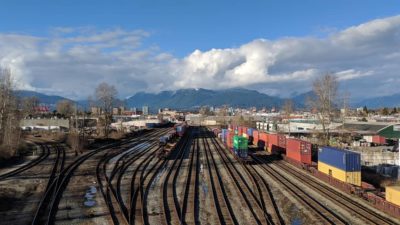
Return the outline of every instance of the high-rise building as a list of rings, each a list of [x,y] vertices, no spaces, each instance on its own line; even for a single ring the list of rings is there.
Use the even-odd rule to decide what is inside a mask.
[[[147,106],[143,106],[142,109],[143,115],[149,115],[149,107]]]

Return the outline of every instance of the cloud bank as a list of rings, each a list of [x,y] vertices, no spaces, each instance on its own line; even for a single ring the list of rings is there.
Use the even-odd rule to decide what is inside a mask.
[[[19,88],[40,91],[53,94],[59,94],[76,99],[85,98],[92,93],[97,84],[104,81],[116,85],[121,96],[127,96],[139,91],[154,92],[182,88],[202,88],[221,89],[237,87],[253,88],[268,94],[285,96],[310,90],[313,79],[327,72],[336,74],[343,90],[351,92],[352,97],[358,98],[392,94],[397,92],[400,85],[400,16],[374,20],[334,33],[325,38],[307,37],[287,37],[276,40],[257,39],[236,48],[222,49],[213,49],[206,51],[195,50],[182,59],[160,50],[157,46],[147,46],[142,43],[152,34],[142,30],[131,31],[117,28],[108,30],[98,30],[94,28],[53,28],[47,37],[20,34],[0,33],[0,65],[10,67],[16,78]]]

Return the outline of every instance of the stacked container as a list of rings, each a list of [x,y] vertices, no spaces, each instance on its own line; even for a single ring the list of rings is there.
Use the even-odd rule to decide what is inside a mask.
[[[360,154],[355,152],[340,149],[329,147],[321,147],[318,152],[318,170],[341,181],[352,184],[357,186],[361,186],[361,171]]]
[[[253,136],[254,130],[256,129],[252,128],[248,128],[247,131],[247,135],[249,136]]]
[[[387,186],[385,192],[385,196],[387,201],[399,206],[400,206],[400,186]]]
[[[252,133],[253,139],[253,145],[254,145],[258,146],[259,138],[259,131],[257,130],[253,130],[253,135]]]
[[[278,153],[285,152],[286,146],[286,138],[284,135],[280,134],[268,134],[268,138],[267,151],[271,153]]]
[[[286,155],[287,157],[302,163],[306,164],[311,165],[312,148],[312,144],[309,142],[298,139],[291,138],[287,138],[289,139],[286,139]]]
[[[233,141],[234,133],[230,131],[227,133],[226,142],[226,144],[229,149],[233,148]]]
[[[186,128],[186,126],[184,125],[179,125],[175,127],[177,128],[176,129],[178,136],[182,137],[185,132]]]
[[[386,144],[386,140],[385,137],[379,136],[380,135],[375,135],[373,136],[372,137],[372,143],[374,143],[380,145],[384,145]]]
[[[259,135],[259,140],[257,144],[259,148],[263,149],[264,150],[268,143],[268,134],[263,132],[260,132]]]
[[[238,128],[237,126],[237,131],[236,135],[241,136],[243,135],[243,127],[239,126]]]
[[[233,145],[234,153],[239,157],[243,158],[247,158],[248,154],[248,143],[247,139],[241,136],[234,136],[233,141]]]
[[[226,145],[226,140],[228,132],[228,130],[226,129],[222,129],[221,132],[221,138],[224,144],[225,143]]]
[[[243,131],[242,135],[246,134],[247,136],[247,132],[248,128],[246,127],[242,127],[242,131]]]

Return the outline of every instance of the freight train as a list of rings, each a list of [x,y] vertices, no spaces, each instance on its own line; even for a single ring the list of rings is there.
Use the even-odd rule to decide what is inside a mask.
[[[177,124],[174,126],[174,130],[171,131],[164,135],[159,138],[159,144],[160,148],[157,154],[159,158],[167,158],[175,147],[178,142],[180,137],[182,137],[185,133],[188,127],[186,123],[181,123],[183,124]]]
[[[265,150],[272,154],[280,155],[286,161],[294,165],[307,171],[312,175],[339,189],[351,194],[355,194],[369,201],[376,207],[392,215],[399,217],[400,213],[400,187],[388,187],[386,191],[386,200],[382,197],[385,196],[371,185],[361,180],[361,158],[359,153],[347,150],[330,147],[319,147],[307,141],[295,138],[287,137],[283,134],[271,133],[264,132],[251,128],[230,125],[227,129],[217,130],[213,130],[216,136],[220,137],[227,147],[231,150],[234,143],[234,136],[248,137],[249,144],[254,146],[258,149]],[[311,160],[317,155],[317,159]]]

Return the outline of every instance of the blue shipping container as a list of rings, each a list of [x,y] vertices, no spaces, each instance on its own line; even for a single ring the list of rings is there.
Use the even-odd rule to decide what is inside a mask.
[[[156,126],[156,124],[154,123],[147,123],[144,125],[148,128],[155,128]]]
[[[247,131],[247,135],[249,136],[253,136],[253,134],[254,128],[248,128]]]
[[[360,154],[355,152],[340,149],[331,147],[323,147],[319,149],[318,154],[318,160],[322,162],[335,167],[342,170],[350,172],[357,171],[361,171],[361,165]]]

